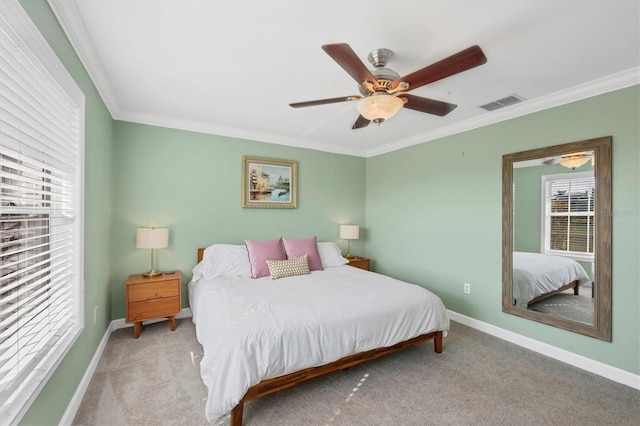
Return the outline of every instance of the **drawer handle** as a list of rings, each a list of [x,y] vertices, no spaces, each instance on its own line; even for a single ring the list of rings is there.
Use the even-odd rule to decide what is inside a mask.
[[[162,300],[162,297],[160,296],[156,297],[150,297],[146,299],[147,302],[151,302],[158,301]]]

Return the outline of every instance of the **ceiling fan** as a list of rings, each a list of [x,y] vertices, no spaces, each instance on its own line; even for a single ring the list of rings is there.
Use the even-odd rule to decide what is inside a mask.
[[[479,46],[475,45],[421,69],[402,77],[396,72],[386,66],[393,54],[390,49],[377,49],[368,54],[368,59],[375,69],[370,71],[358,57],[348,44],[344,43],[322,45],[322,49],[338,63],[358,84],[358,89],[362,96],[358,95],[292,103],[291,107],[296,108],[351,101],[362,100],[359,105],[360,114],[351,129],[364,128],[371,122],[379,124],[395,115],[403,107],[422,112],[441,116],[445,116],[458,106],[453,104],[408,94],[406,92],[486,63],[487,59]]]

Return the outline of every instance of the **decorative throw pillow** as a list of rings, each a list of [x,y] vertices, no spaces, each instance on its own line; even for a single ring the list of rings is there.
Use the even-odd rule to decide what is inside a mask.
[[[269,271],[266,260],[286,260],[287,257],[282,244],[282,239],[280,238],[273,240],[263,240],[259,241],[253,240],[245,240],[251,266],[251,278],[258,278],[269,275]]]
[[[285,277],[309,274],[310,272],[308,260],[308,255],[303,255],[303,256],[296,258],[285,260],[266,260],[272,280],[274,280]]]
[[[316,236],[302,239],[283,239],[283,242],[286,254],[288,259],[298,258],[304,255],[308,255],[309,270],[323,270],[323,266],[318,249],[317,240]]]

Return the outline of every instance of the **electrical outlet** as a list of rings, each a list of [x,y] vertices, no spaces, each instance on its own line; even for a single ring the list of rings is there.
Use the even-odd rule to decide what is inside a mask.
[[[464,293],[466,294],[470,294],[471,290],[471,284],[467,283],[464,283]]]
[[[94,308],[94,314],[93,323],[96,324],[97,322],[97,312],[98,308],[97,304]]]

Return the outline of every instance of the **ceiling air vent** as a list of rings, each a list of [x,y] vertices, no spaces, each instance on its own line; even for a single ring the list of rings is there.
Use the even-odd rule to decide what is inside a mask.
[[[479,106],[488,111],[492,111],[508,106],[521,102],[526,99],[522,97],[514,94],[498,100]]]

